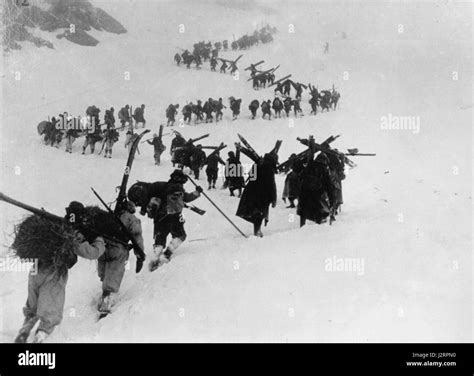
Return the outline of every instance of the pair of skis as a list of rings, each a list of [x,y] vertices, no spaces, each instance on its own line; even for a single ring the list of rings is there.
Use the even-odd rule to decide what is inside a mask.
[[[238,134],[238,136],[241,142],[244,146],[243,148],[240,144],[241,143],[236,143],[235,145],[237,149],[248,157],[256,163],[258,163],[262,158],[248,142],[242,135]],[[279,150],[281,146],[282,142],[281,140],[277,140],[275,145],[273,149],[271,150],[269,154],[278,154]]]

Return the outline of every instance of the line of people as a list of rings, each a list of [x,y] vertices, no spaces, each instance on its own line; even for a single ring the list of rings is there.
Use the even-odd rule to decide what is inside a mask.
[[[144,115],[145,105],[137,106],[132,114],[132,107],[127,104],[118,111],[118,118],[120,122],[120,127],[116,127],[115,110],[113,107],[105,110],[103,122],[100,121],[100,108],[94,105],[89,106],[86,110],[86,116],[78,116],[74,117],[65,112],[49,120],[40,122],[37,127],[38,134],[42,137],[45,144],[50,146],[59,147],[63,140],[65,140],[65,151],[72,154],[72,146],[76,139],[85,136],[82,148],[83,155],[89,147],[91,154],[95,154],[96,144],[100,142],[100,148],[99,155],[104,151],[104,158],[111,158],[113,146],[119,139],[119,131],[127,129],[126,136],[125,147],[129,146],[135,134],[133,129],[146,128],[146,121]]]
[[[203,122],[206,123],[211,123],[215,120],[217,124],[223,117],[223,109],[228,107],[224,105],[222,97],[216,100],[211,97],[203,103],[200,99],[196,103],[190,102],[185,104],[182,109],[181,112],[183,116],[179,125],[190,124],[194,114],[194,124]],[[179,104],[170,104],[166,110],[165,113],[167,120],[167,126],[174,127],[176,120],[176,115],[178,115]],[[237,119],[240,113],[240,110],[242,99],[237,99],[233,97],[229,97],[229,108],[231,108],[233,120]]]
[[[202,41],[194,44],[192,53],[187,49],[182,49],[182,53],[176,53],[174,56],[175,63],[179,66],[183,64],[189,69],[193,63],[198,70],[205,61],[210,60],[211,71],[215,71],[217,64],[217,60],[219,57],[219,51],[227,51],[229,48],[229,40],[223,40],[222,42],[218,41],[213,44],[209,41],[208,42]],[[277,33],[277,28],[267,25],[256,31],[250,35],[245,35],[233,41],[230,46],[233,51],[247,49],[260,43],[269,43],[273,41],[273,34]],[[221,68],[221,72],[227,68],[227,65],[224,60]],[[231,66],[231,73],[234,73],[237,69]]]
[[[237,99],[231,96],[229,99],[229,107],[225,106],[221,97],[217,100],[210,98],[207,101],[197,100],[195,104],[193,101],[185,104],[181,110],[182,118],[179,119],[179,125],[191,124],[209,123],[222,121],[224,115],[223,110],[229,108],[232,114],[232,120],[238,119],[241,111],[242,99]],[[294,117],[303,116],[303,111],[301,105],[301,98],[293,98],[289,96],[282,97],[276,94],[273,101],[269,99],[261,102],[256,99],[252,100],[248,106],[252,119],[256,118],[260,109],[263,119],[280,118],[284,115],[289,118],[292,112]],[[324,90],[320,92],[315,88],[310,86],[312,88],[310,101],[311,109],[310,114],[316,115],[318,111],[321,112],[332,110],[336,110],[340,95],[337,91]],[[166,126],[173,127],[176,123],[180,105],[178,104],[170,104],[165,111],[167,121]]]
[[[195,144],[196,140],[186,140],[180,132],[175,132],[175,136],[171,143],[170,151],[173,167],[183,168],[186,167],[190,169],[196,179],[200,179],[200,171],[206,166],[205,170],[208,184],[208,190],[215,189],[220,165],[224,166],[224,176],[225,180],[224,187],[229,189],[230,196],[234,196],[234,193],[237,189],[239,198],[244,184],[244,172],[240,160],[240,150],[235,151],[237,152],[229,151],[227,160],[223,161],[219,154],[222,147],[204,147],[200,144]],[[214,150],[208,155],[205,154],[205,148]]]

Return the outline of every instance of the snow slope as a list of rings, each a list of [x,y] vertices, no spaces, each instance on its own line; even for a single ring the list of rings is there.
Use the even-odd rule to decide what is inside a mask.
[[[333,134],[343,135],[333,145],[341,150],[356,146],[363,152],[377,152],[377,158],[359,157],[344,183],[344,210],[333,225],[309,225],[299,230],[297,216],[280,201],[271,214],[263,239],[243,239],[203,197],[195,203],[208,212],[203,218],[186,211],[187,239],[171,263],[156,272],[133,273],[135,261],[131,255],[131,270],[126,274],[115,314],[95,324],[95,305],[100,294],[100,283],[95,274],[95,263],[82,260],[70,271],[64,320],[50,338],[51,342],[300,341],[327,342],[471,342],[472,333],[472,5],[447,2],[403,3],[250,2],[239,1],[226,8],[221,1],[94,1],[126,27],[127,35],[96,35],[101,42],[97,48],[85,48],[55,39],[56,50],[33,49],[30,45],[4,56],[2,81],[1,192],[61,215],[70,200],[97,203],[89,189],[91,185],[110,202],[115,198],[126,158],[122,134],[112,160],[80,153],[81,143],[74,144],[74,154],[42,145],[36,132],[37,122],[62,111],[81,115],[91,103],[104,107],[147,104],[145,115],[152,130],[157,130],[168,104],[209,98],[243,97],[242,114],[235,122],[227,110],[223,123],[180,128],[186,138],[211,133],[205,144],[234,143],[241,132],[261,154],[271,149],[278,138],[283,140],[279,160],[304,149],[295,139],[312,133],[319,141]],[[329,89],[333,83],[342,94],[340,110],[309,117],[308,95],[303,96],[304,118],[250,121],[247,106],[252,99],[272,99],[272,90],[253,91],[242,67],[264,58],[266,67],[280,64],[279,75],[292,73],[296,80]],[[239,79],[208,71],[208,63],[199,71],[175,67],[172,58],[178,47],[189,48],[200,39],[216,41],[250,32],[263,21],[279,28],[274,43],[244,51]],[[21,310],[26,296],[26,273],[7,271],[0,273],[0,341],[11,341],[22,322]],[[172,170],[167,150],[162,167],[153,166],[152,148],[142,145],[129,180],[166,180]],[[6,257],[13,224],[25,216],[23,210],[1,203],[2,253]],[[249,235],[252,226],[234,215],[239,200],[218,189],[209,195]],[[381,117],[390,115],[420,117],[420,131],[381,129]],[[327,262],[334,259],[353,258],[364,264],[359,271],[327,271]],[[142,216],[147,252],[152,250],[152,223]],[[282,193],[284,176],[277,176],[278,195]],[[330,54],[322,54],[325,41],[330,43]],[[235,59],[241,52],[228,52],[224,55]],[[181,23],[186,32],[177,32]],[[290,23],[296,32],[288,33]]]

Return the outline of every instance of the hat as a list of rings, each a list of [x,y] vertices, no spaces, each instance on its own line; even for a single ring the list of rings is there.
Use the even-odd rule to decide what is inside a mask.
[[[171,180],[177,181],[179,182],[183,182],[183,183],[187,181],[187,177],[183,172],[183,171],[179,169],[175,169],[171,175],[170,176]]]
[[[322,152],[316,157],[316,161],[318,161],[322,163],[326,164],[330,161],[329,160],[326,154]]]
[[[129,189],[127,194],[128,200],[138,205],[140,205],[145,201],[147,196],[146,191],[142,184],[138,183],[134,183]]]
[[[66,209],[66,219],[70,222],[77,222],[82,216],[84,214],[85,208],[83,204],[77,201],[71,201]]]

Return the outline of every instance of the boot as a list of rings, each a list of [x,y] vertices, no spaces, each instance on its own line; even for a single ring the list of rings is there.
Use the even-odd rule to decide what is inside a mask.
[[[161,255],[159,261],[160,261],[160,265],[167,263],[170,261],[173,254],[173,253],[168,247]]]
[[[104,290],[98,306],[98,311],[102,313],[110,313],[114,304],[115,304],[115,298],[116,294],[111,292],[107,291]]]
[[[20,332],[17,336],[14,341],[16,343],[26,343],[29,335],[29,333],[24,332]]]
[[[258,237],[263,237],[263,234],[261,230],[262,220],[256,220],[258,221],[254,222],[254,235]]]
[[[170,261],[174,251],[184,242],[181,238],[172,238],[172,239],[166,249],[162,254],[160,258],[160,262],[167,263]]]
[[[41,330],[38,330],[35,335],[33,339],[32,343],[43,343],[46,338],[48,337],[48,334],[45,332]]]
[[[150,272],[151,272],[157,269],[160,265],[160,257],[163,251],[164,247],[161,245],[155,245],[153,251],[153,255],[152,259],[149,264],[149,268]]]

